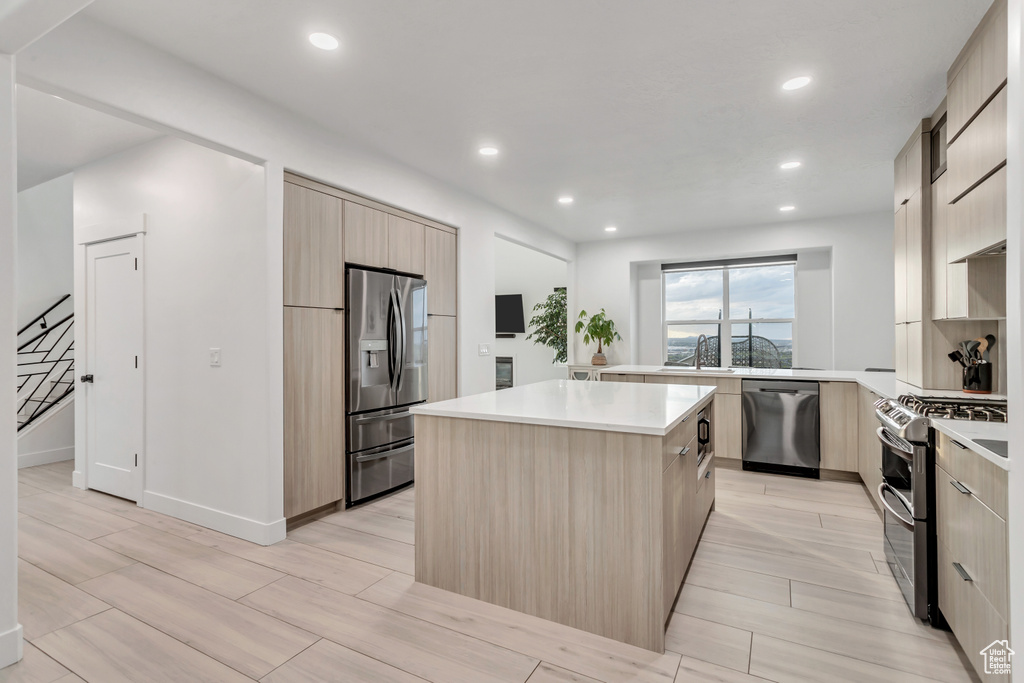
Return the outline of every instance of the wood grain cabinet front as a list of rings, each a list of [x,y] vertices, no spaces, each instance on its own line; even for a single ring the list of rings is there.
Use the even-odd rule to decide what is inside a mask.
[[[428,226],[425,230],[424,276],[428,284],[428,312],[433,315],[457,316],[457,236],[452,233]]]
[[[284,266],[284,305],[289,306],[340,308],[344,306],[344,274],[343,201],[330,195],[290,183],[284,183],[284,233],[283,238]]]
[[[453,317],[430,315],[428,321],[428,401],[433,402],[457,398],[457,319]]]
[[[880,425],[876,415],[874,403],[880,398],[875,393],[863,387],[858,385],[858,472],[879,513],[882,509],[882,503],[878,496],[878,487],[882,480],[881,444],[877,436],[877,430]]]
[[[858,472],[858,384],[854,382],[820,382],[820,468],[830,470],[852,472]]]
[[[379,268],[387,268],[389,255],[388,242],[388,213],[350,201],[345,201],[345,242],[346,262],[353,264]]]
[[[345,490],[344,353],[344,312],[327,309],[284,307],[284,516],[289,519],[343,499]]]
[[[388,268],[399,272],[420,275],[425,274],[425,225],[399,216],[388,214]]]

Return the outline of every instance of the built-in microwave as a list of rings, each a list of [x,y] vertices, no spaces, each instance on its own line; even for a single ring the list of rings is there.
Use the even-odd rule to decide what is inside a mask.
[[[697,418],[697,440],[698,444],[697,461],[698,469],[707,455],[713,452],[711,429],[712,407],[710,404],[699,412]]]

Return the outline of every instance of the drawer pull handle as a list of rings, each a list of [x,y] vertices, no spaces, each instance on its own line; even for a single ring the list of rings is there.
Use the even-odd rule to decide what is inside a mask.
[[[711,473],[710,472],[706,472],[705,475],[705,479],[709,479],[711,475]]]
[[[690,447],[685,447],[680,451],[679,456],[683,456],[687,455],[690,450]]]
[[[956,480],[951,480],[950,484],[960,492],[960,493],[969,495],[972,493],[971,490],[958,481]]]
[[[681,422],[681,423],[685,423],[689,418],[691,415],[689,414],[685,416],[684,416]]]
[[[967,450],[967,447],[955,440],[951,439],[950,438],[950,443],[963,450]]]
[[[952,562],[953,566],[959,574],[964,581],[974,581],[971,577],[967,572],[962,566],[959,562]]]

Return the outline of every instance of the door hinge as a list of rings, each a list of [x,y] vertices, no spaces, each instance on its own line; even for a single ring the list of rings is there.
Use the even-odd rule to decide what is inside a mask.
[[[138,456],[136,452],[135,457],[135,466],[137,469],[138,465]]]
[[[136,354],[135,359],[135,368],[138,369],[138,357]]]
[[[138,261],[137,256],[134,260],[134,267],[135,271],[138,271]]]

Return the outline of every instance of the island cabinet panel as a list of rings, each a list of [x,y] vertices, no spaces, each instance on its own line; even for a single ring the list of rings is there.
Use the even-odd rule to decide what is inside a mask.
[[[664,652],[665,628],[712,500],[697,490],[696,448],[663,464],[668,440],[677,444],[685,430],[661,436],[418,414],[416,418],[417,468],[415,571],[416,581],[658,652]]]
[[[425,271],[425,225],[399,216],[388,214],[388,268],[404,273],[423,275]]]
[[[882,510],[881,501],[878,495],[878,488],[882,480],[881,469],[882,465],[881,458],[882,447],[876,432],[880,425],[876,416],[874,403],[880,398],[875,393],[863,387],[858,385],[858,428],[859,432],[858,455],[858,472],[880,515]]]
[[[289,519],[343,499],[345,488],[344,358],[344,312],[327,309],[286,307],[284,314],[284,516]]]
[[[388,214],[380,210],[372,208],[347,200],[344,207],[345,227],[345,256],[348,263],[379,268],[387,268],[389,255],[388,246]]]
[[[424,275],[428,285],[428,314],[434,315],[457,316],[457,236],[452,233],[428,226],[425,230],[425,244]]]
[[[738,394],[716,394],[714,404],[714,415],[713,426],[714,430],[715,454],[720,457],[732,459],[742,459],[742,431],[743,427],[742,404],[742,397]]]
[[[345,304],[344,289],[344,276],[343,201],[330,195],[290,183],[284,183],[284,306],[343,308]]]
[[[854,382],[820,382],[820,448],[821,456],[820,467],[824,469],[858,473],[858,384]]]

